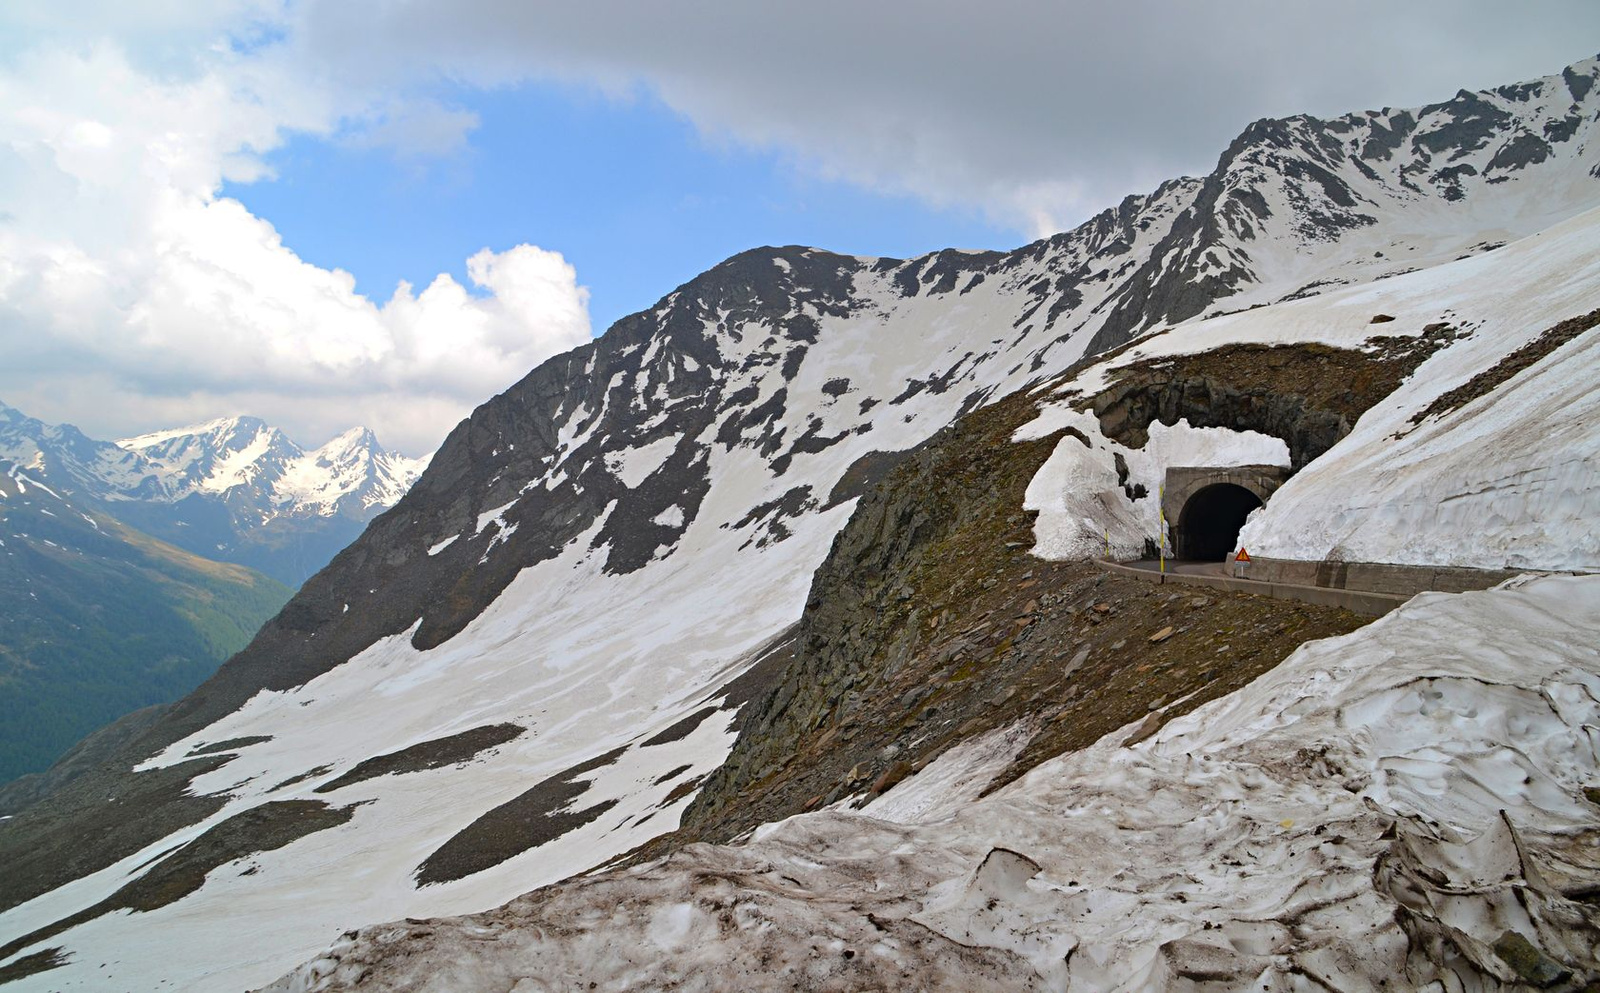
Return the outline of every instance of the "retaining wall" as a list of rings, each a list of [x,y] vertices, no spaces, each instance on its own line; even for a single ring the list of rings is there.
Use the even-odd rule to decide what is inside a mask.
[[[1096,563],[1106,570],[1151,582],[1232,590],[1346,609],[1365,616],[1382,616],[1407,601],[1410,595],[1354,590],[1215,576],[1159,572],[1100,560]]]
[[[1533,570],[1493,570],[1446,566],[1401,565],[1384,563],[1286,560],[1254,557],[1247,568],[1249,579],[1265,582],[1387,593],[1408,596],[1424,591],[1463,592],[1488,588],[1506,580]]]

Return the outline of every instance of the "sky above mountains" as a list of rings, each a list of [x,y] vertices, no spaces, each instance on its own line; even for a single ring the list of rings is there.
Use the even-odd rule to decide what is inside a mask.
[[[1174,175],[1204,173],[1239,129],[1258,117],[1422,104],[1468,89],[1546,75],[1600,50],[1600,7],[1591,2],[1348,4],[1337,9],[1237,0],[1206,4],[1005,2],[530,4],[508,0],[337,2],[331,0],[48,4],[22,0],[0,15],[0,397],[33,415],[110,438],[235,413],[257,414],[314,443],[361,422],[412,455],[430,450],[464,413],[550,355],[574,346],[728,255],[757,244],[807,243],[859,254],[911,255],[949,245],[1005,248],[1058,229]]]

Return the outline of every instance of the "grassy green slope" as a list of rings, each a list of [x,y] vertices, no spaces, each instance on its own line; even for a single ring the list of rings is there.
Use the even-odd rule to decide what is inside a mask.
[[[134,709],[179,698],[212,674],[224,659],[241,648],[292,594],[288,587],[246,568],[204,560],[97,513],[84,513],[66,497],[29,483],[27,473],[0,461],[0,783],[44,769],[84,735]]]

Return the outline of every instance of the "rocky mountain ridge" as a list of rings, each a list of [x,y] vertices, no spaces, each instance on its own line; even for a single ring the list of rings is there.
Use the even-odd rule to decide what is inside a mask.
[[[1413,339],[1446,316],[1490,351],[1445,349],[1412,379],[1447,391],[1518,346],[1528,330],[1493,308],[1490,294],[1586,312],[1592,220],[1536,247],[1537,234],[1597,203],[1591,60],[1559,76],[1413,111],[1253,124],[1205,179],[1178,179],[1067,232],[1008,253],[939,252],[911,260],[871,259],[793,247],[746,252],[696,278],[594,342],[547,362],[457,426],[411,491],[318,575],[211,682],[127,739],[119,760],[67,783],[0,830],[4,890],[16,905],[0,921],[15,939],[0,958],[82,948],[138,945],[146,913],[78,919],[44,893],[67,879],[91,876],[75,891],[107,899],[169,846],[202,839],[262,868],[234,873],[214,866],[202,889],[181,898],[210,909],[192,935],[228,927],[228,906],[295,895],[295,914],[257,917],[258,958],[227,961],[191,942],[184,975],[248,985],[359,921],[476,911],[622,855],[672,829],[732,747],[744,706],[782,680],[790,629],[860,496],[944,426],[1006,396],[1060,422],[1021,441],[1053,439],[1008,517],[1103,522],[1115,548],[1141,548],[1157,525],[1136,491],[1178,458],[1274,458],[1283,440],[1221,427],[1239,445],[1212,445],[1187,422],[1151,430],[1141,446],[1104,437],[1090,412],[1045,407],[1046,395],[1090,348],[1207,349],[1271,336],[1281,313],[1288,338],[1377,354],[1368,323],[1377,312],[1398,316],[1385,333]],[[340,806],[340,820],[286,846],[242,844],[237,817],[289,801]],[[306,873],[333,864],[370,882],[364,893],[304,886]],[[118,976],[156,978],[175,968],[152,948],[121,961]],[[132,800],[113,825],[97,814],[108,788]],[[86,823],[96,830],[92,854],[58,848]],[[1340,439],[1301,476],[1339,453]]]
[[[1582,111],[1596,67],[1590,60],[1553,77],[1417,109],[1255,123],[1225,152],[1210,178],[1177,180],[1104,212],[1075,230],[1008,253],[945,251],[907,261],[846,256],[797,247],[753,250],[730,259],[670,294],[652,310],[623,319],[600,340],[550,361],[460,425],[440,449],[452,466],[424,478],[431,505],[408,525],[407,546],[461,539],[423,561],[396,548],[398,534],[373,541],[408,557],[411,569],[454,576],[447,599],[399,611],[421,620],[416,645],[437,644],[490,603],[517,571],[547,558],[610,511],[591,545],[606,548],[606,572],[629,573],[666,554],[694,520],[716,454],[745,448],[767,482],[733,526],[757,543],[781,539],[787,518],[837,504],[815,484],[779,485],[794,463],[844,448],[857,457],[903,451],[958,414],[1155,326],[1384,278],[1497,246],[1504,238],[1532,232],[1592,201],[1600,156],[1587,145],[1594,116]],[[852,351],[907,367],[888,388],[863,396],[839,343],[819,341],[823,321],[854,337]],[[975,341],[976,326],[1001,336]]]

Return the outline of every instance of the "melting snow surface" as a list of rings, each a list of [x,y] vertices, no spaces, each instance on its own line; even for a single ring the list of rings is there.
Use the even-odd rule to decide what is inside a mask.
[[[673,434],[638,447],[607,453],[605,457],[607,469],[629,488],[635,488],[658,469],[667,459],[678,444],[679,437]]]
[[[1426,594],[1372,625],[1340,638],[1306,644],[1273,672],[1126,747],[1127,728],[960,809],[900,810],[896,821],[832,810],[789,818],[738,847],[695,846],[660,863],[563,884],[475,918],[371,927],[345,938],[271,988],[316,992],[365,985],[426,991],[466,988],[540,989],[547,978],[605,989],[855,988],[1189,990],[1202,978],[1230,989],[1482,988],[1481,975],[1516,976],[1492,949],[1509,931],[1576,970],[1596,971],[1595,928],[1577,897],[1600,873],[1600,828],[1581,788],[1600,779],[1600,645],[1600,577],[1520,579],[1493,590],[1459,595]],[[887,814],[894,794],[937,770],[937,762],[874,805]]]

